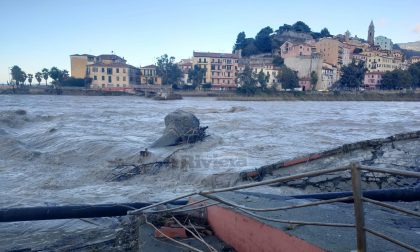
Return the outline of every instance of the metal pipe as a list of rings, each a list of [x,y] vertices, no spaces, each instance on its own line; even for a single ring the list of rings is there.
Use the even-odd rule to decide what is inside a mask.
[[[374,200],[368,198],[362,197],[362,200],[367,202],[381,206],[387,208],[391,209],[407,214],[412,215],[416,217],[420,218],[420,213],[406,209],[389,204]]]
[[[85,205],[54,206],[46,207],[37,207],[15,208],[6,208],[0,209],[0,222],[32,221],[41,220],[64,219],[90,218],[99,217],[109,217],[126,215],[129,210],[136,209],[151,205],[150,203],[123,203],[117,204],[107,204]],[[186,201],[178,201],[173,204],[186,204]]]
[[[378,168],[367,166],[362,165],[360,168],[361,170],[374,172],[385,173],[396,175],[411,177],[420,178],[420,172],[415,172],[402,170],[390,169],[382,168]]]
[[[363,205],[362,196],[361,177],[359,167],[353,163],[352,166],[351,171],[353,198],[354,211],[356,228],[357,252],[366,252],[366,236],[364,228],[365,223],[364,220],[364,210]]]
[[[412,246],[395,239],[387,236],[386,235],[368,228],[364,228],[366,232],[368,232],[374,235],[384,239],[402,247],[407,249],[411,251],[419,251],[417,248],[413,247]]]

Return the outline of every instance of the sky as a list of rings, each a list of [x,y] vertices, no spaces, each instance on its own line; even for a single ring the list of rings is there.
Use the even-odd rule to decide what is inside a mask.
[[[376,36],[381,35],[391,38],[394,43],[420,41],[420,0],[362,0],[345,1],[329,0],[316,1],[310,0],[280,1],[276,0],[155,0],[151,1],[135,0],[0,0],[0,83],[5,83],[10,79],[9,68],[14,65],[18,65],[27,73],[33,73],[54,66],[71,71],[69,55],[86,53],[96,55],[114,53],[127,59],[129,64],[140,66],[156,63],[156,57],[166,54],[173,56],[178,60],[192,56],[193,51],[230,52],[239,32],[244,31],[248,37],[254,37],[260,29],[269,26],[276,30],[280,25],[294,23],[300,20],[309,25],[313,31],[319,31],[326,26],[332,34],[343,34],[347,29],[354,35],[366,39],[368,27],[371,20],[375,22]]]

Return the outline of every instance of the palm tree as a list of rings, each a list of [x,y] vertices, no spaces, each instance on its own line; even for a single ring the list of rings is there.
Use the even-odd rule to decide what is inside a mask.
[[[21,76],[21,81],[24,86],[25,84],[25,82],[28,76],[27,75],[23,70]]]
[[[47,81],[49,77],[49,70],[47,68],[43,68],[45,69],[42,69],[42,75],[46,82],[46,85],[48,85]]]
[[[42,80],[42,73],[41,72],[37,72],[35,75],[35,79],[37,80],[38,84],[39,86]]]
[[[30,87],[33,79],[33,74],[28,74],[28,81],[30,85]]]

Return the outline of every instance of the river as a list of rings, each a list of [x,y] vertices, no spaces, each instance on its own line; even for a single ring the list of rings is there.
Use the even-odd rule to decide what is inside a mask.
[[[201,188],[206,188],[216,185],[212,178],[255,168],[281,160],[327,149],[355,141],[383,137],[407,131],[420,130],[420,102],[283,102],[279,101],[261,102],[218,101],[213,98],[188,98],[176,101],[157,101],[140,97],[123,96],[111,97],[2,95],[0,101],[0,207],[49,206],[58,205],[157,201]],[[118,159],[131,160],[160,136],[164,128],[163,118],[175,108],[193,112],[208,129],[209,137],[179,153],[177,157],[184,162],[181,168],[160,170],[155,173],[139,175],[125,181],[111,182],[108,178],[115,168],[109,161]],[[0,223],[0,250],[24,249],[28,248],[44,250],[69,250],[68,244],[75,246],[114,237],[120,222],[115,218],[99,218],[86,222],[78,219],[7,223]],[[157,157],[166,157],[177,148],[148,149]]]

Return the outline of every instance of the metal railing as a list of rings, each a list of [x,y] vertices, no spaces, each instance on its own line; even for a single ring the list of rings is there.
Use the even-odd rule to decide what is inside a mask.
[[[377,168],[353,163],[352,165],[336,168],[332,168],[313,171],[257,182],[230,187],[204,191],[199,191],[186,194],[177,197],[128,212],[128,214],[137,215],[151,213],[156,213],[171,212],[176,213],[197,210],[220,204],[228,206],[238,210],[250,216],[263,220],[289,224],[337,227],[356,228],[356,234],[357,251],[363,252],[367,250],[366,232],[393,243],[403,248],[413,251],[418,251],[418,249],[410,245],[372,229],[365,226],[364,217],[364,201],[382,207],[394,210],[404,214],[413,216],[420,219],[420,213],[378,201],[364,197],[362,187],[361,171],[380,173],[385,173],[393,175],[420,178],[420,172],[416,172]],[[324,200],[302,204],[269,208],[254,208],[243,206],[214,194],[222,192],[235,191],[265,185],[275,184],[309,177],[313,177],[330,173],[338,172],[351,171],[352,189],[353,196]],[[353,200],[355,221],[355,224],[341,223],[309,222],[307,221],[276,219],[259,215],[253,212],[264,212],[277,211],[300,208],[340,202],[347,202]],[[161,210],[151,211],[150,209],[181,199],[197,195],[206,198],[185,205]],[[202,204],[210,200],[215,202],[208,204]],[[201,204],[198,208],[190,206]]]

